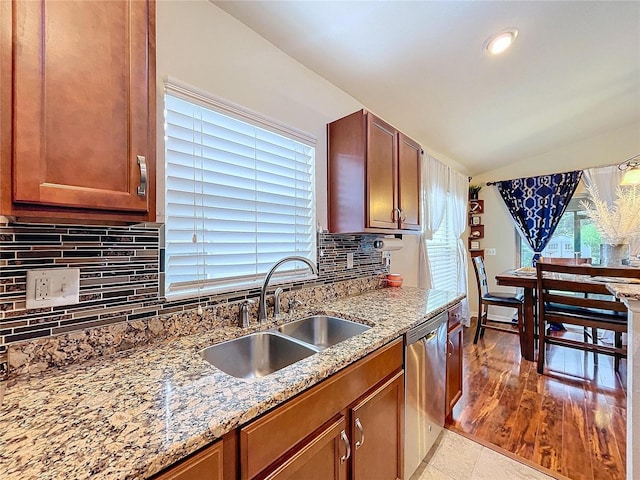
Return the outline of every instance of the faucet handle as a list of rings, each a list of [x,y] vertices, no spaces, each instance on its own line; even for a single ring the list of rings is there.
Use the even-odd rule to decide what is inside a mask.
[[[241,328],[248,328],[250,321],[249,310],[249,306],[256,301],[252,299],[247,299],[242,301],[240,305],[238,320],[238,326]]]
[[[291,298],[289,301],[289,313],[292,314],[295,312],[295,308],[303,305],[301,301],[294,298]]]

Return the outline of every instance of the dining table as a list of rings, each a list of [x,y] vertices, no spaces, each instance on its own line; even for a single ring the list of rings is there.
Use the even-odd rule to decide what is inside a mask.
[[[495,276],[497,285],[520,288],[523,290],[524,304],[523,333],[521,337],[521,351],[524,358],[530,361],[535,361],[535,355],[536,347],[535,342],[538,336],[536,330],[537,326],[536,315],[536,296],[537,282],[536,271],[528,267],[523,268],[507,270]],[[628,283],[633,283],[637,284],[640,280],[620,279],[609,277],[596,277],[585,275],[571,275],[574,279],[578,278],[581,283],[589,284],[588,291],[592,293],[607,295],[611,294],[607,287],[607,284]]]

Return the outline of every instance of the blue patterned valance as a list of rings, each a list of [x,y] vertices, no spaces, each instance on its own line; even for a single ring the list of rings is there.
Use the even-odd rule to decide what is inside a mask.
[[[496,182],[499,191],[520,233],[534,251],[533,264],[535,264],[555,231],[559,221],[576,189],[582,175],[582,171],[561,173]]]

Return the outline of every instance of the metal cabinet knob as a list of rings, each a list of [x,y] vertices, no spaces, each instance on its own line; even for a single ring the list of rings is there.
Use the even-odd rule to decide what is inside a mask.
[[[356,450],[362,446],[364,444],[365,438],[364,434],[364,430],[359,418],[356,418],[355,423],[355,425],[358,429],[360,433],[360,438],[355,444],[355,446]]]
[[[342,440],[345,445],[346,449],[346,451],[345,455],[341,456],[340,460],[342,464],[343,463],[345,462],[350,458],[351,454],[351,448],[349,442],[349,440],[345,431],[346,430],[342,430],[340,434]]]
[[[142,197],[146,196],[147,178],[147,171],[146,160],[144,156],[138,155],[137,158],[137,162],[139,166],[140,170],[140,184],[137,188],[137,194]]]

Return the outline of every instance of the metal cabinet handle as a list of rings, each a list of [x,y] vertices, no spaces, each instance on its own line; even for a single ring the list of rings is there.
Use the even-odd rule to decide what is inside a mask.
[[[346,434],[345,430],[342,430],[340,434],[341,437],[346,447],[346,454],[340,457],[341,464],[345,462],[350,458],[351,454],[351,448],[349,442],[349,440]]]
[[[400,220],[403,222],[406,221],[407,217],[407,216],[402,209],[399,209]]]
[[[146,196],[147,178],[147,171],[146,160],[144,156],[138,155],[137,158],[137,162],[140,168],[140,184],[137,188],[137,194],[142,197]]]
[[[450,350],[448,351],[448,355],[449,357],[453,354],[454,346],[451,340],[448,341],[448,346],[450,346]]]
[[[394,208],[392,211],[392,221],[395,222],[396,222],[401,219],[401,210],[398,208]],[[396,212],[398,216],[396,218]]]
[[[358,440],[355,444],[355,446],[356,450],[363,445],[365,440],[364,431],[361,423],[359,418],[356,418],[355,422],[355,426],[357,427],[360,432],[360,440]]]

